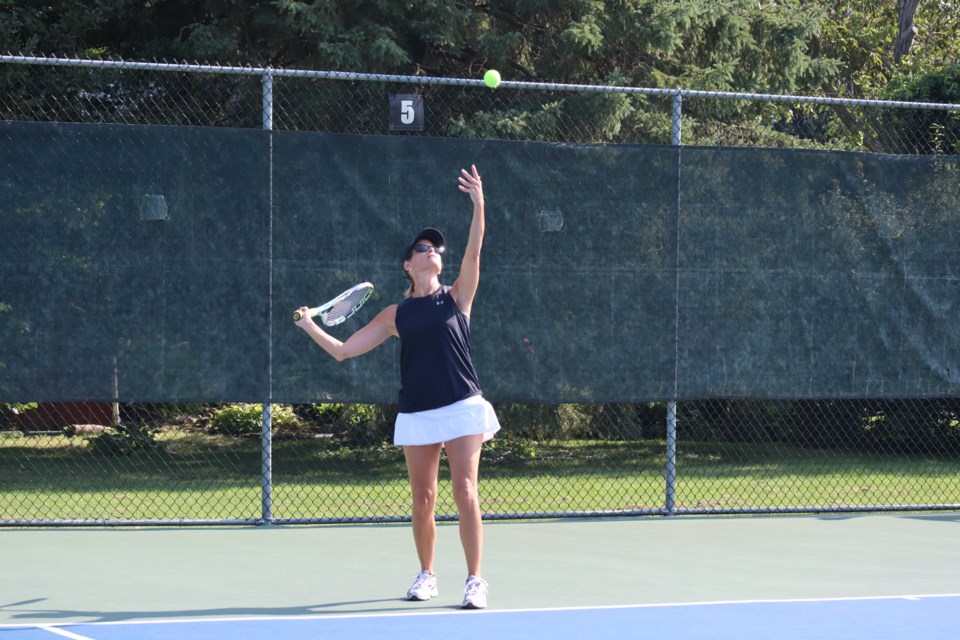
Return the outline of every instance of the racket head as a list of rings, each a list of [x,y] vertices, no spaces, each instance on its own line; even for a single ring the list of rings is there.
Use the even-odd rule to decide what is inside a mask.
[[[317,314],[325,326],[331,327],[336,326],[344,322],[358,311],[373,293],[374,287],[370,282],[363,282],[348,289],[320,307]]]

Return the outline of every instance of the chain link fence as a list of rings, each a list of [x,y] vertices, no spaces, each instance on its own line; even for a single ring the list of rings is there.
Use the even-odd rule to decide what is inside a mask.
[[[960,154],[960,110],[956,106],[613,87],[566,86],[507,82],[491,91],[481,81],[285,70],[0,56],[0,119],[12,121],[248,128],[375,135],[411,135],[568,143],[753,146],[901,154]],[[731,398],[622,404],[496,404],[504,430],[483,452],[480,493],[486,519],[566,516],[960,509],[960,401],[952,398],[757,400]],[[263,406],[263,398],[249,398],[249,403],[129,403],[120,398],[76,398],[70,403],[6,397],[0,406],[0,525],[44,525],[371,522],[408,520],[409,494],[402,452],[389,444],[396,406],[338,403]],[[396,93],[423,98],[423,129],[392,134],[387,104]],[[438,518],[455,519],[455,511],[442,468]],[[0,317],[8,312],[0,289]]]

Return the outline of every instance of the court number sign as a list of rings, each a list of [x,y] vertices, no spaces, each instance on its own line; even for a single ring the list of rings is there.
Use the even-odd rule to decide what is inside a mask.
[[[422,94],[390,94],[390,131],[422,131],[424,127],[423,102]]]

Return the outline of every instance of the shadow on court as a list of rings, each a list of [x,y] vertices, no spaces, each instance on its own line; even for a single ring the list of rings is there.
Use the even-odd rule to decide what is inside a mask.
[[[51,624],[70,623],[81,620],[87,623],[108,623],[138,620],[175,620],[221,618],[282,618],[316,616],[332,610],[340,611],[347,607],[355,614],[374,613],[381,614],[388,610],[387,603],[408,605],[397,609],[409,613],[412,609],[406,600],[398,598],[375,600],[337,602],[285,607],[259,607],[171,610],[147,612],[140,610],[136,611],[102,610],[57,610],[31,606],[41,604],[46,599],[39,599],[6,605],[0,605],[0,610],[9,624],[23,619],[31,624],[40,621]],[[417,611],[426,612],[451,611],[460,607],[427,605],[415,607]]]

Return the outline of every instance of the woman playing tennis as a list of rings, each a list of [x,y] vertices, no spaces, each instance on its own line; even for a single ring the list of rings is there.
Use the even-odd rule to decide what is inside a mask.
[[[482,182],[475,166],[460,172],[458,189],[470,195],[473,206],[472,222],[458,277],[450,287],[439,281],[445,244],[443,235],[434,228],[424,228],[403,251],[402,266],[411,283],[403,302],[386,307],[369,323],[342,342],[333,338],[307,316],[296,322],[318,345],[339,361],[367,353],[393,336],[401,339],[399,413],[395,424],[394,443],[403,447],[412,493],[412,529],[421,568],[407,594],[409,600],[428,600],[439,595],[434,570],[434,552],[436,536],[435,512],[440,454],[446,448],[468,576],[463,599],[463,608],[485,608],[487,604],[487,583],[481,576],[483,534],[477,487],[481,446],[501,428],[491,405],[483,398],[471,357],[469,317],[479,280],[480,255],[485,226]]]

